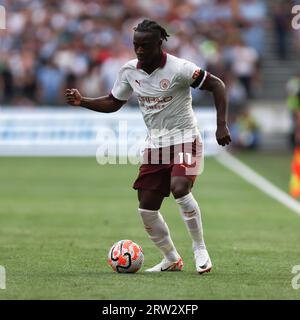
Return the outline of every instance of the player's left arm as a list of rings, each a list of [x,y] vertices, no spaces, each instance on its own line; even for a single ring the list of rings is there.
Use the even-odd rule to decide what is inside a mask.
[[[218,144],[223,146],[228,145],[231,141],[230,133],[227,124],[227,112],[228,106],[225,85],[223,81],[217,77],[211,74],[209,74],[206,78],[204,82],[201,87],[201,90],[207,90],[213,93],[214,101],[217,112],[217,124],[216,137]]]

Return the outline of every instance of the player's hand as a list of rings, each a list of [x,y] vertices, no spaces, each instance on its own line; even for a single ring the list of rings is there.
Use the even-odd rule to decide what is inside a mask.
[[[231,139],[228,127],[226,126],[228,125],[218,125],[217,128],[216,133],[216,137],[218,144],[223,146],[228,145],[231,141]]]
[[[81,103],[82,97],[78,90],[76,89],[66,89],[65,91],[65,95],[66,101],[67,103],[73,106],[79,106]]]

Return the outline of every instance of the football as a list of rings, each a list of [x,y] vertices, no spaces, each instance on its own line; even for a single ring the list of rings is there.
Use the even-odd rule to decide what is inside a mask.
[[[108,256],[108,262],[114,271],[120,273],[134,273],[138,271],[141,267],[143,263],[144,259],[142,248],[137,244],[130,240],[121,240],[113,244],[113,245],[109,251]]]

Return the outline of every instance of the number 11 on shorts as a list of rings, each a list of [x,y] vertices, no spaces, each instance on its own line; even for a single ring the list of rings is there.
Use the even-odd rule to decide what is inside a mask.
[[[178,153],[179,157],[179,163],[181,164],[185,162],[189,165],[193,164],[192,163],[192,157],[191,153],[184,152],[180,152]],[[185,156],[183,155],[187,155],[186,156],[187,161],[185,161]]]

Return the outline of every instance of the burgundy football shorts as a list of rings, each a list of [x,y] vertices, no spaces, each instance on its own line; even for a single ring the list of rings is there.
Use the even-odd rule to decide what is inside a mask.
[[[170,195],[170,185],[172,176],[184,176],[190,179],[194,183],[195,180],[200,171],[202,156],[202,144],[198,137],[192,142],[191,142],[154,149],[146,148],[144,152],[143,162],[139,169],[139,174],[133,185],[133,189],[138,189],[158,191],[166,197]]]

